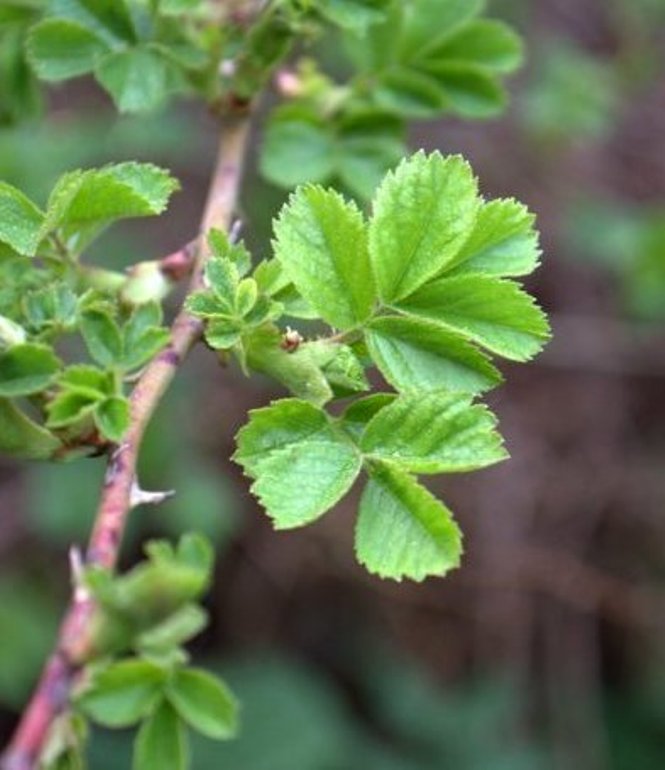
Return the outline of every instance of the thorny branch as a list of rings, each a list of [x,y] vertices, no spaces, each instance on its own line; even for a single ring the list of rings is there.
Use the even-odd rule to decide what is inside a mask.
[[[170,344],[156,356],[141,375],[131,394],[131,424],[122,442],[110,453],[104,485],[85,559],[87,564],[110,569],[115,567],[129,511],[136,502],[136,471],[139,452],[146,427],[181,363],[201,335],[202,322],[181,310],[172,324]],[[93,651],[87,631],[95,603],[86,591],[75,590],[73,597],[61,626],[55,650],[46,665],[34,694],[0,763],[1,770],[37,770],[40,755],[54,720],[66,709],[72,685],[83,664]],[[219,151],[200,228],[201,236],[212,228],[229,229],[240,189],[249,128],[249,113],[224,118]],[[187,253],[173,258],[176,268],[191,269],[190,292],[201,288],[204,264],[210,254],[204,238],[200,238],[192,268],[187,263]]]

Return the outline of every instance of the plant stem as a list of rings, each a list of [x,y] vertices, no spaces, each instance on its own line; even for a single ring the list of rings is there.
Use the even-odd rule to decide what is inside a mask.
[[[186,313],[183,308],[176,317],[171,328],[171,343],[153,359],[137,382],[131,395],[131,424],[123,440],[110,454],[104,485],[86,555],[86,564],[111,569],[115,567],[131,503],[131,492],[136,479],[137,460],[145,430],[159,402],[172,381],[179,366],[202,333],[202,322]],[[94,651],[90,649],[89,623],[95,608],[94,601],[86,590],[75,587],[74,595],[61,626],[56,647],[45,667],[35,692],[0,763],[1,770],[37,770],[40,756],[55,718],[67,708],[71,687],[84,662]],[[243,164],[249,131],[249,114],[224,117],[218,155],[200,228],[200,235],[204,236],[213,227],[228,230],[235,210],[242,179]],[[190,292],[202,286],[203,269],[209,253],[205,238],[201,236],[190,284]]]

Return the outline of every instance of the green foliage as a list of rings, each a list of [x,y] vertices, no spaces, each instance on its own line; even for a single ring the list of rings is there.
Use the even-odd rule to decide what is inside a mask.
[[[226,740],[234,736],[237,729],[237,703],[227,686],[211,674],[187,666],[188,656],[182,646],[206,624],[206,615],[197,603],[209,584],[212,567],[212,552],[206,540],[190,534],[182,538],[175,549],[166,542],[151,542],[147,547],[148,559],[124,575],[114,577],[108,572],[90,569],[84,578],[85,585],[98,602],[93,624],[96,659],[90,666],[75,701],[77,710],[94,723],[113,728],[140,725],[134,744],[134,767],[140,770],[154,767],[185,768],[188,754],[186,726],[210,738]]]
[[[567,238],[575,255],[601,266],[613,276],[626,313],[639,320],[652,322],[662,320],[665,316],[665,211],[662,205],[645,207],[638,211],[617,202],[580,200],[567,213]]]
[[[316,65],[304,58],[289,81],[284,79],[284,91],[293,100],[273,113],[267,126],[261,164],[262,173],[272,182],[285,188],[308,182],[335,182],[361,198],[369,198],[385,172],[406,153],[404,143],[406,119],[431,119],[450,112],[468,118],[485,118],[498,114],[508,101],[500,79],[517,68],[522,60],[521,42],[515,32],[504,23],[479,17],[484,5],[483,1],[463,2],[456,0],[395,0],[387,2],[325,2],[319,13],[341,26],[341,45],[348,52],[352,73],[347,83],[338,85],[316,69]]]
[[[110,223],[126,218],[156,215],[164,209],[177,184],[167,172],[149,164],[125,163],[64,174],[53,188],[44,211],[8,183],[0,185],[0,208],[4,215],[0,229],[0,240],[8,248],[0,257],[0,274],[4,288],[0,292],[0,393],[3,430],[0,442],[1,451],[23,458],[45,458],[79,451],[77,444],[120,441],[129,423],[129,404],[125,396],[124,379],[148,362],[169,340],[169,333],[162,325],[162,309],[143,286],[138,305],[128,302],[137,292],[132,282],[136,278],[81,264],[81,253]],[[65,362],[54,349],[73,332],[81,335],[92,363],[71,360],[68,345]],[[31,409],[16,399],[31,397]],[[161,286],[157,286],[158,298],[163,299]]]
[[[559,144],[605,137],[611,129],[617,109],[618,79],[609,62],[593,56],[581,49],[563,41],[550,42],[545,48],[534,70],[534,76],[525,94],[523,110],[526,125],[536,139],[552,144]]]
[[[193,23],[179,24],[177,17],[191,9],[192,3],[188,6],[159,3],[148,4],[135,0],[95,3],[84,0],[48,3],[43,18],[30,29],[27,44],[28,59],[36,74],[43,80],[55,82],[91,73],[109,93],[120,111],[134,112],[152,109],[159,106],[173,93],[190,90],[213,64],[203,36]]]
[[[485,202],[469,165],[461,157],[419,153],[394,167],[403,155],[407,119],[433,119],[445,113],[477,118],[495,115],[505,102],[502,78],[521,63],[521,42],[507,25],[481,17],[483,0],[272,0],[249,14],[204,0],[10,0],[0,8],[0,75],[11,74],[1,86],[3,122],[35,110],[34,76],[52,84],[91,74],[123,113],[156,109],[175,93],[194,93],[217,113],[242,112],[273,77],[287,100],[269,118],[260,168],[277,185],[309,183],[295,191],[274,222],[273,254],[255,266],[245,246],[214,230],[196,245],[205,264],[184,309],[202,320],[205,340],[224,363],[234,358],[244,373],[259,372],[277,380],[291,395],[252,412],[234,454],[278,530],[312,523],[339,502],[364,474],[355,534],[356,557],[371,572],[384,578],[419,580],[446,573],[460,564],[463,538],[451,512],[419,481],[419,475],[465,472],[490,466],[507,457],[492,413],[472,399],[502,381],[489,354],[523,362],[539,352],[550,334],[545,316],[515,280],[534,270],[540,257],[531,214],[512,200]],[[133,412],[129,384],[170,342],[160,306],[171,288],[172,277],[158,260],[143,261],[124,274],[82,261],[93,241],[116,220],[161,214],[178,185],[168,173],[153,165],[129,162],[61,175],[43,207],[6,182],[0,183],[0,450],[11,456],[62,459],[121,450]],[[189,534],[177,543],[149,542],[146,559],[122,575],[90,565],[75,577],[78,595],[88,594],[93,608],[89,642],[75,663],[85,667],[70,713],[55,723],[42,759],[48,770],[82,768],[88,721],[111,728],[136,727],[134,770],[189,767],[189,729],[209,738],[228,740],[238,731],[237,704],[226,684],[190,664],[185,646],[208,622],[200,602],[212,578],[212,549],[202,537]],[[289,56],[325,34],[349,54],[350,78],[339,85],[304,58],[286,70]],[[373,202],[370,216],[338,193],[311,183],[331,182]],[[286,324],[298,319],[319,322],[318,332],[302,333]],[[394,391],[366,394],[381,377]],[[364,756],[382,755],[373,744]]]
[[[214,347],[233,351],[243,365],[274,376],[296,396],[252,413],[249,425],[240,431],[235,458],[253,480],[252,489],[279,529],[293,528],[316,520],[346,494],[363,468],[370,478],[362,497],[356,533],[356,550],[360,561],[382,577],[422,579],[428,575],[443,574],[460,562],[461,536],[447,508],[433,498],[412,474],[468,471],[491,465],[506,458],[493,415],[484,407],[472,404],[472,396],[497,386],[502,376],[478,345],[499,356],[523,362],[537,353],[549,338],[546,317],[519,284],[503,277],[527,274],[538,264],[539,250],[531,214],[514,200],[484,202],[470,167],[460,158],[418,153],[389,174],[379,188],[369,223],[336,193],[311,185],[296,190],[275,222],[274,259],[255,270],[256,302],[280,295],[289,286],[338,333],[310,342],[288,329],[283,333],[271,322],[257,329],[237,321],[232,340],[215,341],[218,319],[236,307],[239,278],[231,261],[212,260],[207,271],[211,289],[192,298],[189,310],[208,320],[207,340]],[[360,399],[336,419],[322,409],[326,403],[369,388],[362,369],[374,365],[400,395],[396,400],[388,395]]]

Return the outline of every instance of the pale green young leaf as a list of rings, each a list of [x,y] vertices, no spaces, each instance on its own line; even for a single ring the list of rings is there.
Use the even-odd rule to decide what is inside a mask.
[[[45,426],[52,429],[62,428],[76,423],[92,414],[99,400],[99,396],[94,396],[75,390],[66,390],[60,393],[47,404],[48,419]]]
[[[499,276],[521,276],[531,273],[539,264],[540,252],[538,234],[534,227],[535,218],[523,204],[511,199],[499,199],[484,204],[479,210],[475,224],[469,237],[457,256],[455,262],[456,272],[483,273]]]
[[[112,53],[103,58],[96,67],[96,78],[112,97],[120,112],[145,112],[159,107],[180,84],[179,71],[176,65],[156,51],[146,46],[137,46]]]
[[[403,161],[394,172],[388,174],[379,188],[374,205],[374,211],[369,230],[369,250],[380,297],[387,302],[395,301],[407,296],[443,269],[455,259],[472,229],[478,207],[477,184],[469,165],[459,156],[442,157],[438,152],[428,156],[421,152]]]
[[[114,442],[119,442],[122,438],[130,425],[130,406],[129,402],[126,398],[118,396],[113,396],[105,399],[97,404],[93,413],[94,421],[102,435]]]
[[[19,459],[44,459],[53,457],[61,445],[59,440],[48,431],[40,426],[29,418],[11,401],[0,397],[0,453]]]
[[[163,700],[143,724],[140,729],[134,743],[133,770],[185,770],[188,760],[187,737],[181,720],[171,705]]]
[[[294,528],[315,520],[336,503],[351,487],[361,468],[360,455],[343,434],[330,423],[324,412],[305,401],[289,399],[272,403],[270,407],[252,412],[249,424],[240,431],[237,438],[238,450],[233,457],[255,481],[251,489],[259,498],[278,529]]]
[[[219,229],[214,228],[209,231],[207,236],[208,244],[213,256],[229,260],[236,268],[239,277],[242,277],[248,273],[251,268],[251,255],[242,241],[238,242],[231,242],[228,234],[224,231]]]
[[[0,354],[0,397],[13,397],[30,395],[42,391],[52,383],[61,367],[61,362],[50,347],[43,345],[31,343],[25,343],[13,346]]]
[[[397,305],[403,311],[443,325],[497,354],[516,361],[527,361],[540,351],[550,336],[549,325],[545,316],[533,299],[514,282],[479,274],[468,274],[438,279],[427,284]]]
[[[167,692],[167,698],[180,716],[191,728],[208,737],[219,740],[227,740],[235,736],[238,728],[238,706],[235,698],[227,686],[220,679],[201,669],[188,668],[177,671],[170,682]]]
[[[72,229],[93,224],[104,225],[119,219],[157,215],[163,212],[173,192],[178,189],[178,183],[167,171],[148,163],[127,162],[96,169],[71,172],[60,178],[49,199],[47,210],[47,218],[43,228],[43,234],[62,226]]]
[[[77,296],[67,284],[63,283],[52,283],[42,288],[27,293],[23,298],[22,304],[25,315],[31,327],[38,330],[46,328],[52,328],[72,330],[76,323]]]
[[[93,366],[78,364],[67,368],[58,379],[58,385],[65,390],[86,396],[92,400],[100,399],[112,394],[114,389],[112,373],[104,371]]]
[[[89,28],[78,22],[61,18],[46,18],[31,29],[27,42],[28,59],[39,78],[49,81],[64,80],[91,72],[100,58],[109,50],[107,44]]]
[[[211,289],[218,300],[221,309],[232,314],[235,310],[235,303],[236,293],[239,281],[239,272],[235,264],[227,258],[221,257],[213,257],[207,261],[205,268],[205,279],[206,283]]]
[[[107,727],[118,728],[134,725],[148,714],[154,707],[165,685],[166,675],[163,669],[148,661],[137,659],[128,659],[113,664],[96,675],[77,700],[77,705],[94,721]]]
[[[458,335],[423,319],[387,317],[372,321],[366,333],[366,339],[371,356],[379,369],[389,383],[399,391],[426,391],[446,389],[459,392],[478,393],[491,389],[502,381],[501,375],[481,352]]]
[[[445,473],[469,471],[489,466],[507,458],[500,435],[495,431],[496,419],[486,407],[472,404],[469,397],[442,391],[404,395],[383,408],[372,418],[361,437],[360,448],[365,455],[393,462],[414,473]]]
[[[122,368],[128,371],[134,370],[147,362],[170,342],[170,333],[168,329],[160,326],[162,315],[161,308],[157,302],[143,304],[135,308],[122,330],[123,344]]]
[[[429,576],[441,576],[459,566],[462,550],[462,535],[449,510],[412,476],[389,463],[372,463],[369,469],[370,479],[361,497],[355,536],[356,557],[370,572],[384,578],[390,578],[400,581],[405,577],[419,582]]]
[[[141,650],[151,652],[168,650],[181,645],[201,632],[208,625],[208,614],[204,609],[196,604],[188,604],[179,609],[155,626],[140,634],[136,639],[136,647]]]
[[[94,309],[90,309],[81,314],[80,323],[80,329],[91,357],[100,365],[106,368],[116,366],[122,361],[123,347],[121,332],[115,320],[105,311]]]
[[[0,182],[0,243],[4,243],[20,254],[28,256],[33,256],[41,239],[40,232],[44,217],[43,213],[20,191],[7,183]]]
[[[334,327],[345,329],[363,323],[370,315],[375,297],[374,284],[369,263],[366,226],[362,215],[354,203],[345,201],[338,193],[315,186],[306,186],[292,195],[275,224],[275,254],[282,264],[287,275],[307,302],[318,311],[322,318]]]

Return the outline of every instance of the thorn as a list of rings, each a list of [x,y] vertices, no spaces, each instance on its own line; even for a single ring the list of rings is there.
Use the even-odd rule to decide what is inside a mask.
[[[89,591],[83,584],[84,563],[82,554],[80,549],[77,545],[72,545],[69,550],[69,560],[72,584],[74,591],[74,603],[85,603],[90,597]]]
[[[220,64],[219,71],[220,75],[224,78],[231,78],[235,75],[237,68],[236,62],[232,59],[223,59]]]
[[[243,228],[244,224],[241,219],[238,218],[233,221],[229,233],[229,241],[231,244],[235,244],[239,241]]]
[[[148,491],[141,489],[136,479],[132,485],[130,495],[130,504],[131,508],[146,504],[157,505],[172,497],[176,494],[175,490],[157,491]]]

